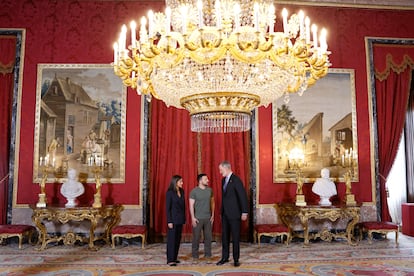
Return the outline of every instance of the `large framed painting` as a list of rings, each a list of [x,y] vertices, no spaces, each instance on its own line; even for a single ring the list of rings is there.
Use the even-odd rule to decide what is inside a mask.
[[[56,177],[65,178],[68,168],[74,168],[86,182],[95,182],[93,167],[98,166],[102,168],[102,175],[110,183],[125,183],[125,147],[126,89],[122,83],[121,79],[114,75],[112,67],[108,64],[38,64],[37,84],[34,147],[34,171],[33,175],[34,183],[40,182],[46,167],[50,170],[48,181],[53,181]]]
[[[358,181],[358,151],[356,111],[354,69],[329,69],[328,75],[319,80],[311,87],[306,90],[301,96],[297,94],[290,95],[288,99],[282,98],[273,103],[272,115],[273,119],[273,179],[274,183],[294,181],[299,172],[306,181],[312,182],[320,176],[321,168],[329,168],[331,177],[337,181],[343,181],[346,173],[350,173],[352,182]]]

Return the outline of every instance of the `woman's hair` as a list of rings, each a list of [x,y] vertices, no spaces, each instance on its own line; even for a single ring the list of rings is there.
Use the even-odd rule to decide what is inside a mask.
[[[169,185],[168,190],[171,190],[175,192],[177,190],[177,186],[176,185],[178,181],[182,179],[183,178],[179,175],[174,175],[171,180]]]

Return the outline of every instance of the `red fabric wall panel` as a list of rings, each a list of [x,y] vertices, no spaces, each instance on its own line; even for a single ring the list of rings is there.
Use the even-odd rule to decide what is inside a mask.
[[[163,2],[145,1],[59,1],[3,0],[0,15],[0,28],[27,28],[26,36],[23,85],[20,143],[20,155],[18,192],[18,204],[36,203],[38,186],[32,184],[34,120],[37,63],[110,63],[112,59],[112,44],[117,37],[121,25],[133,19],[138,20],[151,8],[156,11],[162,10],[164,6]],[[333,68],[355,68],[360,181],[352,186],[358,201],[372,201],[370,134],[365,40],[365,36],[380,37],[395,37],[410,38],[414,37],[414,30],[411,23],[414,15],[414,11],[404,11],[302,6],[287,6],[290,12],[297,12],[301,7],[314,23],[327,28],[329,49],[334,53],[330,56]],[[259,128],[258,132],[259,158],[259,204],[269,204],[287,199],[293,200],[296,187],[292,184],[274,184],[272,180],[272,131],[271,108],[259,108]],[[125,185],[116,185],[112,195],[114,201],[126,204],[137,204],[139,199],[138,185],[139,177],[139,145],[139,98],[132,92],[128,97],[127,116],[127,130],[126,181]],[[108,192],[104,184],[103,191],[103,199]],[[281,5],[276,5],[277,10],[281,11]],[[339,190],[343,192],[343,187],[339,185]],[[275,26],[282,27],[279,21]],[[277,21],[282,17],[278,15]]]

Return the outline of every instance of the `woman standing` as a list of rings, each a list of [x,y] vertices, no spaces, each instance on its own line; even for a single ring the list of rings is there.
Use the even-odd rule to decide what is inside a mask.
[[[178,257],[178,253],[180,245],[183,224],[185,224],[185,203],[182,177],[178,175],[174,175],[171,180],[169,187],[166,194],[166,208],[168,229],[167,230],[167,264],[171,266],[176,266],[177,263],[179,263]]]

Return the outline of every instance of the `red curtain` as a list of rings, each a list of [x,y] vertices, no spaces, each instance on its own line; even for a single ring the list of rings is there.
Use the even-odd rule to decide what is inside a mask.
[[[203,172],[208,175],[215,197],[215,221],[213,228],[213,234],[221,234],[221,220],[220,216],[221,200],[221,177],[218,167],[221,161],[226,160],[231,162],[233,171],[242,179],[248,193],[250,185],[250,141],[249,132],[222,134],[199,134],[191,132],[190,117],[187,111],[174,108],[167,108],[163,102],[152,99],[150,107],[150,147],[149,151],[150,165],[150,228],[156,239],[166,235],[165,194],[172,176],[177,173],[183,177],[187,208],[187,222],[183,229],[183,240],[190,241],[192,231],[188,206],[188,197],[190,192],[197,184],[196,175]],[[243,223],[242,233],[247,233],[248,223]]]
[[[379,171],[381,206],[381,217],[382,221],[391,221],[387,204],[386,180],[393,164],[398,148],[399,143],[404,125],[410,87],[414,53],[413,48],[407,52],[407,47],[383,45],[374,45],[374,52],[376,101],[378,142]],[[406,55],[411,51],[413,55]]]
[[[208,175],[210,180],[210,186],[212,187],[215,197],[216,208],[215,209],[215,221],[213,225],[213,233],[221,235],[221,219],[220,214],[221,206],[222,190],[221,183],[222,177],[219,172],[218,165],[224,160],[228,160],[232,166],[233,173],[239,176],[243,182],[250,199],[250,160],[250,132],[240,132],[242,133],[212,134],[201,134],[200,149],[200,159],[202,171]],[[242,236],[248,233],[248,222],[242,222]]]
[[[171,179],[173,175],[177,174],[183,176],[185,194],[187,207],[188,207],[188,198],[190,190],[197,184],[197,134],[191,132],[189,115],[187,111],[174,108],[167,108],[163,102],[156,100],[152,100],[150,107],[150,148],[149,152],[150,164],[150,218],[150,229],[154,232],[156,237],[162,235],[166,234],[167,226],[165,208],[165,195]],[[187,222],[183,230],[183,239],[187,233],[191,233],[191,225],[189,212],[187,212]]]
[[[16,45],[16,36],[2,35],[0,39],[0,103],[0,151],[0,224],[5,224],[7,221],[8,187],[9,179],[8,175],[9,171],[10,133],[11,129],[12,101],[13,101],[13,71],[15,63]]]

